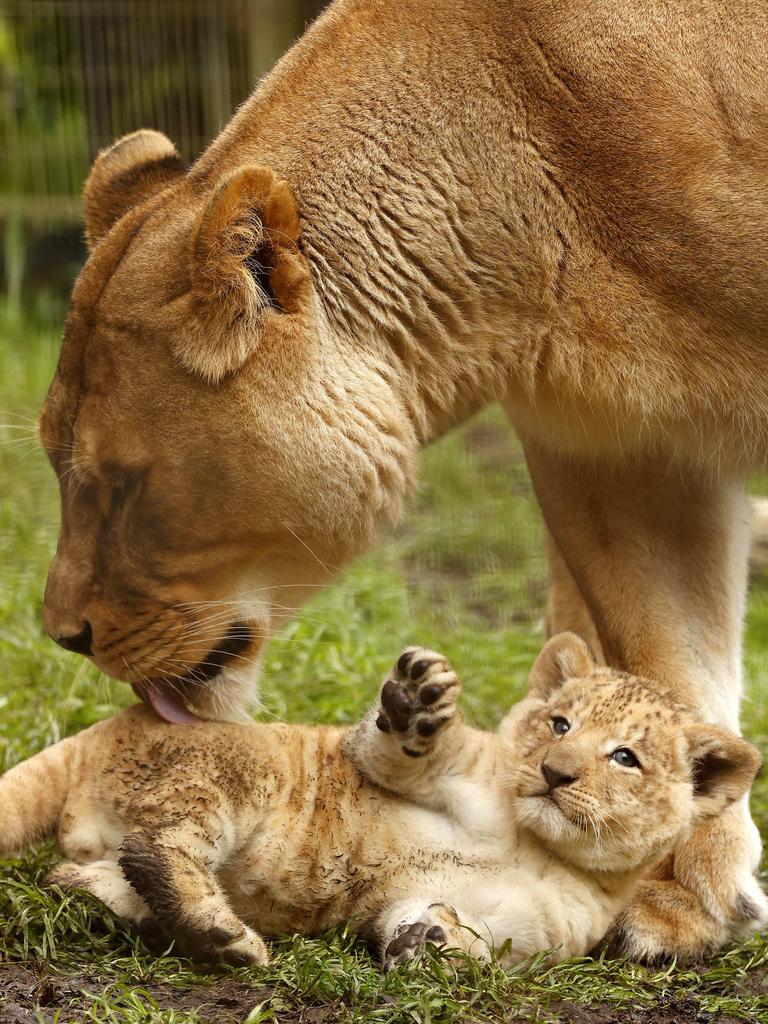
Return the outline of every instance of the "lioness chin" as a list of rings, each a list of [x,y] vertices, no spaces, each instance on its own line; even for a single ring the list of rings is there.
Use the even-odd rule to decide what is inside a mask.
[[[768,6],[761,0],[733,0],[725,18],[719,0],[675,0],[662,10],[654,0],[337,0],[263,82],[200,159],[188,169],[164,134],[143,129],[100,153],[85,185],[85,226],[91,254],[74,288],[59,366],[40,421],[41,436],[61,482],[62,526],[44,600],[46,628],[58,642],[126,681],[169,722],[230,715],[252,689],[259,652],[279,623],[399,516],[417,484],[419,449],[492,399],[501,400],[520,434],[551,540],[550,630],[574,629],[612,666],[662,681],[706,721],[738,729],[748,527],[743,478],[768,452],[768,268],[764,240],[768,211]],[[623,921],[625,947],[635,955],[703,953],[766,922],[768,906],[756,878],[760,839],[743,801],[697,829],[669,862],[668,877],[645,885]]]
[[[456,708],[460,684],[444,657],[422,648],[410,648],[398,659],[373,711],[353,729],[276,725],[167,725],[145,708],[132,708],[22,763],[0,780],[0,854],[16,851],[32,836],[56,832],[67,861],[52,871],[50,882],[87,889],[149,936],[201,960],[221,959],[236,965],[267,961],[262,934],[317,931],[346,920],[377,944],[388,967],[412,955],[425,940],[485,957],[495,949],[512,964],[544,949],[561,958],[585,954],[603,938],[629,900],[643,872],[657,864],[698,821],[717,813],[748,791],[761,760],[756,749],[726,729],[695,722],[690,713],[640,679],[596,666],[584,642],[571,633],[549,641],[533,668],[528,698],[510,712],[496,735],[465,727]]]

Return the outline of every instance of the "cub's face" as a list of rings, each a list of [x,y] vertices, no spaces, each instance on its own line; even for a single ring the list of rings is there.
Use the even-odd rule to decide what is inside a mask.
[[[630,868],[662,854],[693,818],[693,789],[680,713],[652,699],[648,691],[640,685],[623,680],[570,680],[547,702],[531,711],[524,721],[514,773],[518,820],[555,846],[566,846],[596,866],[614,869]]]
[[[715,813],[749,789],[760,761],[755,748],[726,730],[697,723],[687,711],[651,689],[649,682],[596,666],[582,642],[567,633],[549,642],[534,670],[530,697],[508,720],[505,733],[510,752],[510,776],[517,820],[565,858],[590,870],[630,871],[659,861],[700,815]]]
[[[61,531],[44,598],[46,629],[61,645],[91,657],[106,673],[126,680],[167,719],[184,720],[190,703],[219,718],[243,700],[261,647],[276,625],[372,540],[377,524],[395,518],[415,470],[416,442],[389,372],[372,353],[354,350],[347,366],[323,314],[302,248],[300,214],[289,188],[265,167],[243,167],[216,181],[187,173],[169,141],[156,132],[139,132],[115,144],[97,159],[84,193],[90,256],[75,286],[57,372],[40,419],[40,436],[61,484]]]

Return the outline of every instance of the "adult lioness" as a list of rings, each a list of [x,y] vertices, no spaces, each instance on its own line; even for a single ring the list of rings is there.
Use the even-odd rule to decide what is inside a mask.
[[[519,429],[552,541],[554,576],[551,629],[580,631],[614,665],[660,680],[700,706],[702,719],[737,726],[747,538],[742,479],[748,467],[764,458],[768,440],[768,269],[764,239],[768,212],[768,7],[756,0],[733,0],[726,13],[715,0],[522,1],[340,0],[309,31],[189,171],[164,136],[144,130],[121,140],[97,159],[85,188],[86,230],[92,252],[74,290],[59,368],[41,420],[41,434],[62,483],[62,531],[46,594],[46,628],[62,645],[92,657],[106,671],[127,680],[169,720],[183,720],[189,700],[218,715],[251,685],[242,671],[290,607],[373,540],[378,524],[396,520],[416,479],[418,449],[493,397],[502,399]],[[698,830],[643,890],[623,921],[624,942],[632,953],[701,952],[764,921],[767,904],[755,880],[759,838],[743,803]]]

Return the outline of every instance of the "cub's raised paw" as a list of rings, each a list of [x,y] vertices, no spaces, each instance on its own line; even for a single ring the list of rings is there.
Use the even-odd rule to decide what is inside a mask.
[[[457,677],[449,663],[441,654],[421,647],[409,647],[401,655],[381,690],[381,706],[376,725],[382,732],[402,734],[403,752],[409,757],[418,757],[427,752],[437,733],[456,716],[460,685]]]

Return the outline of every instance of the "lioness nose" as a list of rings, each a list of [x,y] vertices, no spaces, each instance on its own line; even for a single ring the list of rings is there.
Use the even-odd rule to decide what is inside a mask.
[[[79,634],[72,636],[63,636],[54,638],[57,644],[69,651],[91,657],[93,653],[92,648],[93,635],[90,623],[86,622],[83,629]]]
[[[558,787],[567,785],[577,780],[575,776],[571,775],[559,769],[553,767],[544,762],[541,764],[541,770],[549,789],[552,790]]]

